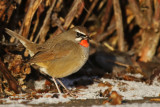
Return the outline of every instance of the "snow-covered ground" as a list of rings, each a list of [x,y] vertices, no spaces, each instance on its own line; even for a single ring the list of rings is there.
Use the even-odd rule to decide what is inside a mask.
[[[118,80],[102,78],[99,80],[104,83],[107,82],[111,84],[112,90],[112,91],[116,91],[118,94],[122,96],[123,100],[136,100],[143,99],[143,97],[158,97],[160,94],[160,85],[155,82],[155,84],[149,85],[145,83],[132,81]],[[23,94],[19,94],[18,96],[10,96],[9,98],[1,99],[0,100],[4,102],[8,105],[4,105],[6,106],[30,106],[28,105],[27,104],[42,104],[40,103],[47,104],[56,104],[60,102],[68,102],[75,98],[67,96],[68,97],[64,97],[64,95],[60,95],[58,98],[54,97],[53,98],[53,93],[38,93],[37,96],[40,96],[30,100],[25,98],[27,96]],[[104,97],[100,97],[99,93],[104,91],[110,87],[106,86],[99,86],[99,82],[93,82],[95,83],[86,86],[86,88],[83,88],[79,89],[78,93],[75,93],[79,96],[75,99],[99,99]],[[136,106],[145,107],[152,107],[150,106],[156,107],[160,106],[160,103],[143,103],[141,104],[136,103],[132,104],[124,104],[116,106],[117,107],[138,107]],[[79,79],[71,80],[66,78],[62,80],[63,83],[69,87],[70,86],[72,86],[73,82],[74,81]],[[36,81],[35,86],[37,86],[37,90],[39,86],[40,90],[43,86],[44,81],[40,81],[42,82],[37,83]],[[74,90],[77,88],[73,87],[68,88]],[[80,79],[85,79],[89,77],[84,77]],[[108,106],[108,104],[101,106]],[[25,105],[21,104],[24,103],[27,105]],[[5,106],[3,105],[0,105],[1,106]],[[96,104],[95,106],[92,107],[96,107]],[[111,104],[110,106],[112,107]]]

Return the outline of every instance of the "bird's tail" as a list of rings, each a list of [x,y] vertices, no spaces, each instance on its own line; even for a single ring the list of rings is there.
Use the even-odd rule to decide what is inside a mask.
[[[5,32],[9,35],[18,39],[27,49],[33,53],[35,53],[36,45],[36,44],[31,41],[30,41],[22,36],[7,28],[5,28]]]

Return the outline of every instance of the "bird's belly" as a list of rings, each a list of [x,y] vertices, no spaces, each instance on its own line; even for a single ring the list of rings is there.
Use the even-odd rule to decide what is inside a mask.
[[[78,71],[85,63],[87,59],[87,57],[85,58],[74,56],[74,57],[73,56],[64,58],[60,59],[57,59],[53,61],[48,61],[44,63],[38,63],[36,64],[46,69],[45,72],[46,73],[51,76],[56,78],[60,78],[65,77],[69,75]]]
[[[85,62],[79,61],[80,60],[75,60],[73,59],[69,61],[65,61],[65,59],[62,60],[64,61],[60,61],[60,60],[52,62],[47,70],[49,75],[56,78],[60,78],[65,77],[71,74],[76,72],[83,66]]]

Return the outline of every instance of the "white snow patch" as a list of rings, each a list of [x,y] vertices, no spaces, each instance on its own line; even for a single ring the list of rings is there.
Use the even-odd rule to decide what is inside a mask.
[[[152,84],[158,86],[160,86],[160,80],[158,80],[158,76],[156,77],[155,77]]]
[[[34,85],[36,90],[40,89],[44,89],[45,87],[45,81],[47,80],[41,80],[39,81],[35,81]]]
[[[119,94],[123,96],[123,99],[132,100],[143,99],[143,97],[155,97],[159,96],[160,92],[160,86],[154,85],[149,85],[145,83],[132,81],[117,80],[109,79],[103,79],[103,78],[100,80],[105,81],[106,81],[112,84],[113,85],[113,89],[111,90],[114,90],[118,92]],[[119,89],[123,89],[124,87],[126,90],[127,91],[123,91]]]
[[[129,74],[125,74],[131,76],[138,78],[142,78],[144,76],[142,74],[138,73],[134,74],[128,73]]]
[[[33,106],[22,104],[3,104],[5,105],[0,105],[0,107],[31,107]]]

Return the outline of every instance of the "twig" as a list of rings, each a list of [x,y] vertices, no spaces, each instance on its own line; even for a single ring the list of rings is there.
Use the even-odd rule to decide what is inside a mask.
[[[150,61],[155,54],[157,45],[158,45],[160,34],[153,31],[155,30],[152,29],[148,29],[150,30],[143,30],[142,37],[143,37],[142,40],[142,44],[140,52],[139,51],[140,59],[139,60],[143,62],[145,62]]]
[[[68,29],[68,28],[72,22],[74,18],[76,16],[76,12],[77,14],[79,9],[79,4],[80,6],[82,1],[80,0],[74,0],[74,2],[73,2],[71,7],[66,17],[65,18],[65,22],[63,26],[63,27],[65,30]],[[56,35],[61,33],[62,32],[60,28],[59,28],[54,32],[55,33],[51,35],[50,38],[52,38]]]
[[[114,32],[116,28],[116,26],[117,25],[113,24],[109,26],[106,32],[102,33],[101,35],[97,35],[97,42],[99,42],[103,41],[106,37]]]
[[[154,4],[155,10],[153,20],[153,21],[155,32],[158,32],[160,29],[160,0],[158,0],[155,5]]]
[[[77,12],[78,14],[79,7],[82,3],[82,1],[80,0],[74,0],[73,5],[72,3],[71,8],[69,12],[65,18],[65,22],[63,27],[65,28],[63,29],[67,29],[73,20],[76,15]]]
[[[40,18],[40,16],[44,11],[44,5],[40,5],[37,11],[37,15],[36,19],[32,33],[30,37],[30,41],[32,41],[34,37],[34,35],[38,26]]]
[[[152,4],[153,0],[147,0],[145,1],[146,3],[146,7],[148,7],[146,11],[146,15],[148,22],[149,25],[150,23],[151,25],[152,21],[153,16],[152,18],[153,15],[153,9]]]
[[[52,16],[52,24],[53,22],[52,27],[54,26],[58,26],[64,33],[65,30],[62,25],[63,22],[58,18],[58,14],[54,13]]]
[[[46,37],[48,30],[49,32],[49,26],[50,18],[51,14],[56,2],[56,0],[54,0],[51,6],[47,12],[47,14],[45,18],[44,22],[37,36],[36,35],[35,43],[38,39],[39,37],[39,43],[43,43],[45,40],[45,35]]]
[[[108,0],[106,5],[106,9],[101,21],[101,25],[99,29],[98,30],[98,34],[97,32],[98,35],[102,33],[104,30],[109,20],[110,15],[112,7],[112,0]]]
[[[114,7],[113,5],[114,9],[114,13],[116,21],[116,26],[117,32],[119,39],[118,43],[118,47],[120,51],[124,51],[124,32],[123,28],[122,15],[120,5],[119,0],[113,0],[113,3]]]
[[[31,0],[30,5],[25,17],[21,28],[19,34],[27,38],[29,31],[32,19],[36,11],[40,4],[41,4],[42,0]]]
[[[131,10],[132,10],[135,17],[136,17],[136,21],[139,26],[144,29],[147,28],[148,24],[148,23],[147,19],[143,16],[142,12],[141,12],[136,0],[128,0],[130,5]]]
[[[98,1],[99,0],[94,0],[86,16],[85,17],[85,18],[82,23],[81,25],[83,26],[86,22],[92,11],[96,5]]]

